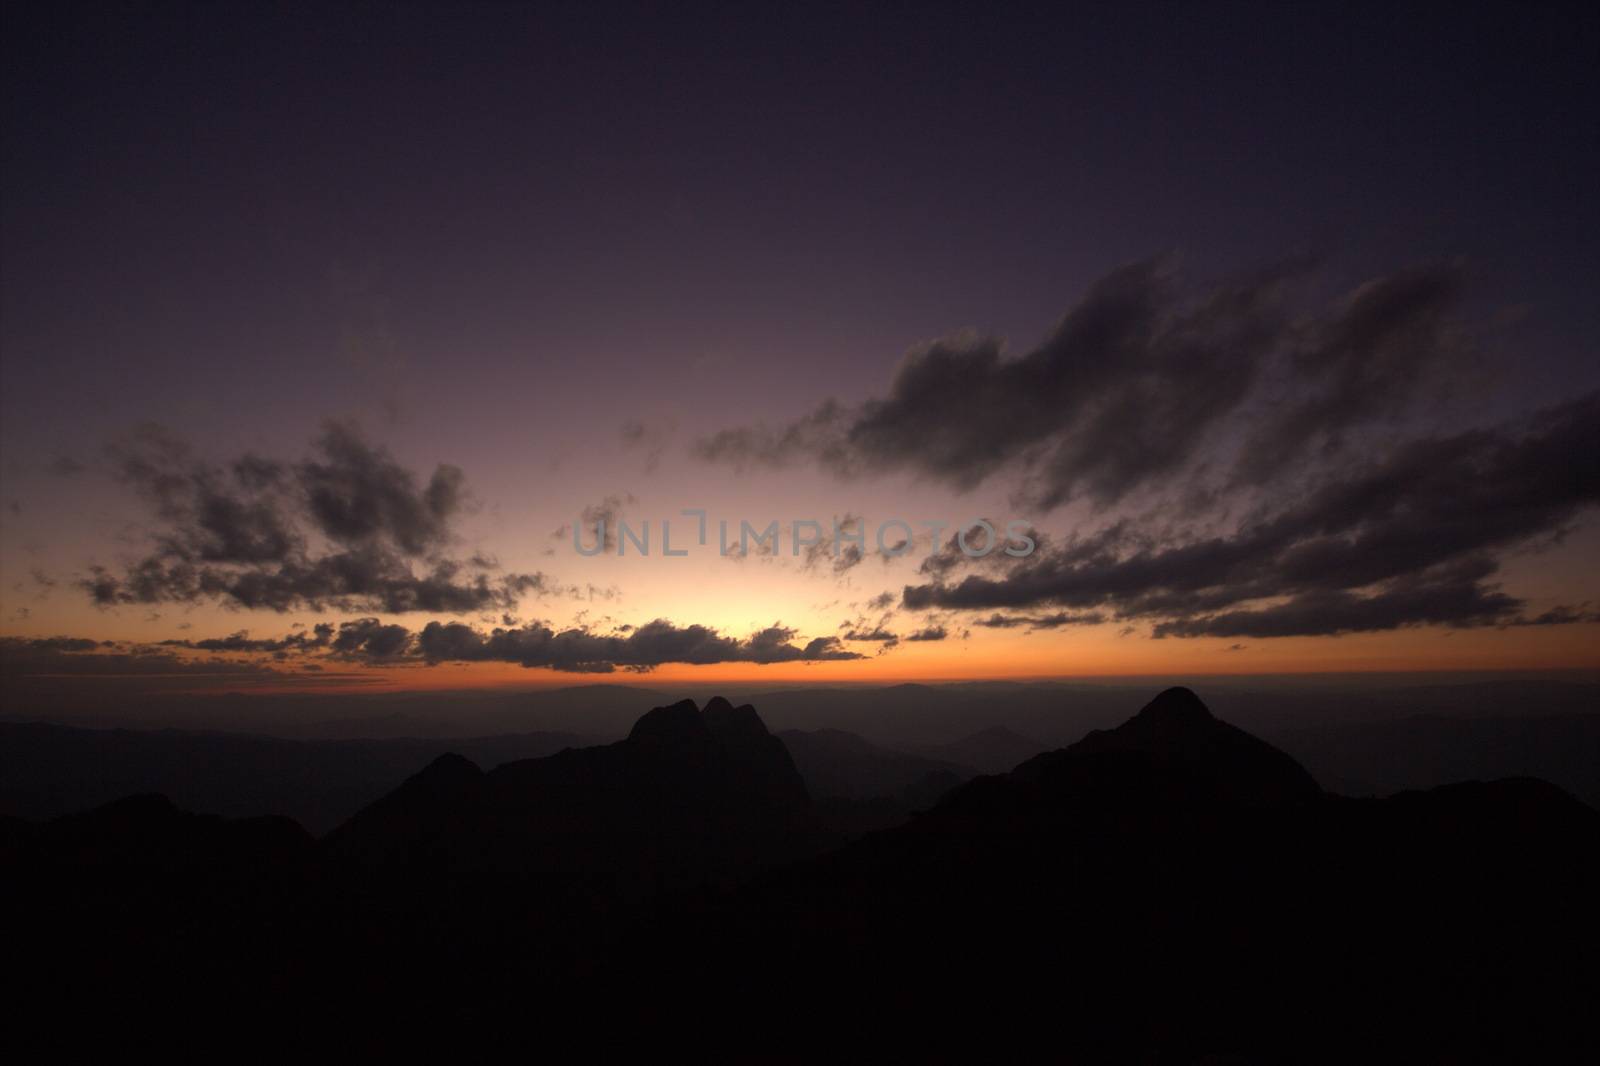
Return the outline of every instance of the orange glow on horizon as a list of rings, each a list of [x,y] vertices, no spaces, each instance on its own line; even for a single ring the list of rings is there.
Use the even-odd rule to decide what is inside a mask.
[[[1600,670],[1600,624],[1501,630],[1410,630],[1405,632],[1242,642],[1085,634],[1005,634],[985,644],[953,638],[930,644],[902,644],[886,653],[859,660],[807,663],[664,664],[648,671],[570,672],[505,663],[452,663],[385,666],[343,665],[328,674],[283,670],[280,679],[261,679],[245,685],[224,683],[191,691],[308,692],[374,692],[542,689],[598,684],[696,686],[797,684],[860,685],[997,680],[1060,680],[1154,676],[1214,676],[1511,671]]]

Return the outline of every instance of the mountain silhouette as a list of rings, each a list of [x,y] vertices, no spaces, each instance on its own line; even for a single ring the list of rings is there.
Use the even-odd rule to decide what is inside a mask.
[[[181,807],[235,818],[271,814],[290,816],[314,834],[324,834],[394,788],[436,756],[452,750],[486,766],[546,755],[591,741],[572,733],[527,733],[445,739],[294,740],[265,736],[170,730],[150,731],[72,728],[38,723],[0,725],[0,811],[29,818],[46,818],[87,810],[132,794],[164,793]]]
[[[1014,1057],[1029,1047],[1063,1060],[1103,1062],[1591,1061],[1600,897],[1600,813],[1538,779],[1470,781],[1373,800],[1329,795],[1288,755],[1212,715],[1192,691],[1171,688],[1120,724],[996,774],[944,785],[907,819],[836,847],[785,744],[750,706],[679,701],[642,714],[622,741],[484,768],[458,754],[442,754],[318,842],[286,819],[228,819],[186,813],[161,796],[138,796],[45,823],[0,818],[0,872],[12,972],[24,977],[7,1040],[39,1053],[114,1033],[156,1048],[205,1041],[392,1054],[434,1047],[456,1053],[518,1035],[562,1056],[606,1049],[738,1060]],[[828,735],[823,742],[877,758],[870,743]]]
[[[1176,687],[1163,691],[1132,718],[1111,730],[1096,730],[1061,751],[1042,754],[1016,767],[1015,777],[1050,787],[1062,787],[1097,776],[1099,762],[1125,777],[1124,784],[1156,774],[1170,787],[1182,788],[1190,797],[1262,805],[1314,801],[1323,791],[1306,770],[1286,754],[1238,728],[1214,717],[1191,689]]]
[[[1595,1035],[1580,1019],[1597,988],[1592,970],[1576,970],[1600,931],[1593,899],[1600,890],[1600,815],[1552,785],[1524,779],[1467,783],[1377,801],[1327,796],[1292,758],[1217,718],[1187,689],[1172,689],[1122,724],[999,775],[970,780],[913,821],[762,878],[736,897],[657,929],[655,938],[608,977],[629,994],[643,956],[689,959],[683,980],[759,1032],[798,1011],[814,1021],[790,1049],[800,1058],[823,1054],[842,1033],[884,1033],[883,1054],[915,1047],[935,1057],[958,1057],[1041,1043],[1059,1057],[1095,1061],[1418,1061],[1564,1060]],[[776,958],[754,995],[727,979]],[[671,1008],[650,1021],[671,1028]]]
[[[853,733],[830,728],[810,731],[786,730],[778,735],[790,752],[814,796],[859,799],[900,796],[910,789],[920,789],[932,776],[953,785],[976,775],[975,769],[957,763],[893,750],[873,743]]]
[[[407,868],[434,876],[449,872],[547,873],[603,870],[620,878],[680,880],[718,868],[790,854],[809,830],[810,801],[804,783],[781,741],[771,735],[752,708],[713,698],[703,711],[690,699],[653,709],[638,719],[627,738],[609,745],[570,749],[542,758],[510,762],[485,772],[461,756],[446,754],[328,835],[324,845],[330,857],[371,867]]]
[[[972,767],[979,772],[992,774],[1008,772],[1030,757],[1051,749],[1052,745],[1022,734],[1003,725],[995,725],[983,729],[946,744],[926,744],[908,745],[907,750],[926,756]]]

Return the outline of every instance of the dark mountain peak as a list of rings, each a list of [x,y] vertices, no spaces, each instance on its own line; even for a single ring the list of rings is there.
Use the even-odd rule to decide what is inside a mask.
[[[1135,717],[1153,723],[1175,726],[1192,727],[1217,721],[1207,707],[1192,690],[1186,687],[1177,686],[1166,689],[1142,708]]]
[[[483,772],[479,766],[470,760],[454,752],[448,752],[438,756],[414,777],[418,780],[440,784],[449,784],[474,781],[482,777]]]
[[[704,723],[711,732],[724,742],[762,738],[769,736],[769,731],[753,706],[748,704],[735,707],[727,700],[719,696],[711,699],[701,713]]]
[[[1120,765],[1134,759],[1159,773],[1183,779],[1186,788],[1248,805],[1306,801],[1321,796],[1321,789],[1308,772],[1289,755],[1260,739],[1213,716],[1193,691],[1177,686],[1164,691],[1131,718],[1112,730],[1094,730],[1069,748],[1039,756],[1017,768],[1025,777],[1045,780],[1066,774],[1078,783],[1100,771],[1087,768],[1084,760],[1112,760]],[[1126,778],[1134,772],[1126,767],[1120,773]]]
[[[1028,739],[1015,731],[1003,725],[993,725],[977,731],[962,739],[959,743],[983,742],[998,740],[1024,740]]]
[[[825,728],[813,730],[786,729],[777,735],[792,751],[798,748],[827,751],[831,753],[864,753],[887,750],[873,744],[857,734],[838,729]]]
[[[805,844],[810,805],[804,782],[782,742],[769,733],[753,709],[713,700],[704,714],[691,699],[653,708],[638,719],[626,740],[503,763],[486,775],[460,756],[445,756],[354,816],[327,838],[330,854],[365,865],[400,867],[415,871],[490,870],[516,875],[602,869],[628,883],[625,893],[665,879],[702,876],[722,862],[755,862],[792,854]]]
[[[105,822],[142,821],[177,817],[182,813],[169,797],[163,794],[150,793],[127,796],[102,805],[89,812],[88,816]]]
[[[487,776],[476,763],[456,753],[447,753],[436,757],[423,768],[403,781],[389,796],[417,795],[422,796],[457,796],[481,792]]]
[[[727,762],[730,779],[737,791],[750,797],[759,797],[777,810],[802,810],[810,806],[805,784],[785,743],[771,733],[752,705],[746,704],[735,707],[723,697],[713,697],[700,715],[701,721],[720,747]]]
[[[485,775],[477,765],[459,754],[446,753],[437,757],[421,770],[409,777],[392,793],[391,797],[410,797],[411,801],[430,802],[445,799],[456,802],[466,797],[476,796],[484,787]]]
[[[685,699],[667,706],[657,707],[648,712],[635,723],[629,735],[629,740],[650,742],[661,741],[676,743],[703,741],[709,738],[709,731],[699,709],[691,699]]]

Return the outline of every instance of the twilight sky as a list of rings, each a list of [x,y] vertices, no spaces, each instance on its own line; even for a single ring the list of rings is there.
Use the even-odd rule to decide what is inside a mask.
[[[0,631],[5,672],[213,680],[220,687],[538,684],[644,669],[657,678],[854,680],[1401,669],[1550,669],[1600,666],[1600,333],[1597,93],[1600,16],[1568,7],[1206,5],[1082,10],[897,5],[686,11],[677,5],[163,7],[154,12],[59,5],[5,13],[3,226],[0,243]],[[603,516],[650,528],[651,556],[576,553],[570,527]],[[968,559],[949,541],[957,524],[979,518],[1029,531],[1033,553]],[[778,551],[719,556],[717,521],[781,524]],[[879,525],[898,518],[917,534],[904,556],[877,551]],[[828,551],[834,521],[865,530],[865,550]],[[817,550],[791,551],[796,522],[824,530]],[[710,544],[698,546],[686,507],[708,512]],[[662,519],[689,555],[661,555]]]

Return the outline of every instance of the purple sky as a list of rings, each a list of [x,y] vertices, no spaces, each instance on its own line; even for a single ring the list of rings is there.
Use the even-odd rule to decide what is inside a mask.
[[[903,671],[1083,670],[1092,652],[1124,665],[1195,655],[1146,638],[1209,621],[1213,652],[1239,642],[1213,619],[1252,600],[1154,611],[1149,583],[1069,596],[1059,590],[915,610],[901,590],[930,583],[914,566],[732,580],[726,562],[680,573],[575,559],[548,534],[609,495],[633,495],[638,519],[709,505],[734,518],[1023,516],[1062,545],[1128,522],[1140,537],[1059,565],[1109,568],[1133,555],[1235,534],[1250,515],[1287,513],[1311,485],[1348,480],[1410,444],[1472,430],[1582,441],[1550,408],[1600,387],[1594,58],[1600,33],[1591,10],[1455,6],[1166,5],[1080,11],[902,6],[766,9],[352,6],[7,11],[0,398],[5,633],[153,641],[248,630],[259,637],[376,614],[419,631],[426,621],[590,627],[596,635],[662,618],[739,637],[781,621],[798,645],[843,629],[881,592],[894,592],[896,634],[945,625],[953,636],[995,609],[1099,611],[1104,621],[994,643],[979,667],[953,669],[953,642]],[[1392,411],[1348,404],[1305,449],[1303,473],[1241,492],[1216,473],[1261,436],[1274,404],[1336,388],[1293,361],[1298,332],[1263,358],[1262,384],[1183,441],[1185,463],[1117,497],[1025,504],[1019,490],[1041,447],[1112,448],[1064,415],[966,489],[933,464],[849,437],[860,476],[845,480],[805,447],[771,463],[709,460],[697,446],[722,430],[786,427],[835,397],[850,411],[888,396],[905,353],[964,329],[1005,338],[1003,362],[1025,357],[1117,267],[1153,259],[1187,302],[1293,263],[1289,314],[1328,332],[1363,283],[1416,270],[1447,277],[1442,330],[1438,354],[1417,360]],[[95,564],[119,573],[174,530],[108,447],[153,422],[216,464],[245,453],[304,462],[328,419],[349,420],[423,485],[439,462],[461,467],[472,493],[450,532],[451,557],[491,553],[505,570],[613,590],[600,608],[556,595],[500,609],[388,616],[361,603],[264,609],[211,595],[95,605],[80,586]],[[1502,534],[1392,567],[1362,584],[1302,570],[1310,538],[1259,549],[1287,553],[1251,610],[1307,592],[1325,616],[1438,587],[1446,567],[1492,561],[1444,590],[1509,596],[1394,616],[1408,633],[1474,626],[1472,655],[1573,665],[1594,622],[1563,626],[1543,659],[1512,622],[1593,609],[1593,470],[1581,465],[1539,500],[1507,501]],[[1279,667],[1374,660],[1361,624],[1271,660]],[[1397,561],[1406,549],[1357,523],[1314,534],[1372,540]],[[1227,491],[1198,512],[1177,497],[1214,475]],[[1405,495],[1394,514],[1452,521]],[[1083,385],[1107,405],[1129,377]],[[1143,651],[1114,651],[1131,623]],[[1406,662],[1459,660],[1414,648]]]

